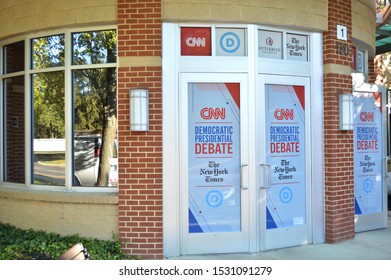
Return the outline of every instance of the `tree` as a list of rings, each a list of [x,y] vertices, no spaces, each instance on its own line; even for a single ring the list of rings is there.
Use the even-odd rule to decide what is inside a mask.
[[[111,159],[113,156],[113,148],[117,133],[117,106],[116,83],[116,72],[115,68],[93,68],[91,69],[84,69],[74,73],[75,77],[74,81],[78,89],[78,94],[74,94],[85,101],[77,104],[80,106],[75,111],[75,115],[77,115],[79,128],[89,130],[93,129],[100,130],[102,139],[99,166],[97,186],[107,186],[109,177],[109,173],[111,166]],[[75,33],[73,37],[74,44],[73,57],[73,63],[79,65],[116,62],[116,35],[114,30],[109,31],[91,32]]]
[[[65,112],[64,108],[65,104],[64,79],[64,71],[41,73],[33,75],[34,123],[34,138],[63,138],[65,134]],[[44,37],[33,40],[33,68],[38,69],[42,69],[64,65],[64,36],[59,36]]]
[[[73,90],[74,126],[75,131],[87,131],[96,133],[102,138],[101,145],[100,159],[97,186],[108,186],[108,179],[117,131],[117,105],[116,82],[116,67],[106,67],[106,64],[116,62],[116,33],[114,29],[104,31],[72,33],[72,65],[84,65],[79,69],[72,71]],[[34,75],[34,108],[35,130],[34,137],[39,138],[51,138],[64,137],[65,102],[64,71],[46,72]],[[65,66],[65,40],[63,35],[44,37],[33,40],[33,69],[46,69],[58,66]]]
[[[384,9],[388,2],[388,0],[376,0],[376,10],[377,12],[381,12],[382,10],[383,9]]]

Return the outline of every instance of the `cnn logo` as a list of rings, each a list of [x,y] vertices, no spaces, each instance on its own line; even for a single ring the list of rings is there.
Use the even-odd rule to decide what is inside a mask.
[[[280,120],[293,120],[294,118],[294,110],[292,109],[277,109],[274,111],[274,115],[275,119]]]
[[[200,115],[201,117],[206,120],[216,119],[225,119],[226,117],[226,109],[224,108],[210,108],[206,107],[202,109],[201,108]]]
[[[374,122],[374,112],[361,112],[359,116],[360,120],[363,122]]]

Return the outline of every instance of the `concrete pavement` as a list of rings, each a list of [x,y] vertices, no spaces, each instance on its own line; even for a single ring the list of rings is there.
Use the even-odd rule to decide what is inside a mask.
[[[391,212],[388,212],[389,222],[388,228],[359,233],[357,233],[354,239],[334,244],[313,244],[261,252],[257,254],[229,254],[182,256],[169,259],[186,260],[259,260],[391,260]]]

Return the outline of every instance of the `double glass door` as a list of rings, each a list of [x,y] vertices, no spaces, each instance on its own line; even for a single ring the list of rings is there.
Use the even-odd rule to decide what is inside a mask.
[[[309,79],[305,78],[259,75],[254,86],[249,85],[247,74],[193,74],[187,73],[180,76],[180,94],[181,166],[180,170],[181,248],[182,254],[252,252],[307,243],[311,241],[310,231],[309,156],[306,150],[309,143],[309,134],[307,122],[309,114],[305,106],[309,96]]]

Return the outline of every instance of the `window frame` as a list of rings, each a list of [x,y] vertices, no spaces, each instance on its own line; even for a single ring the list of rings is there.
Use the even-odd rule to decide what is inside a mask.
[[[87,69],[93,69],[114,68],[118,71],[118,52],[115,63],[76,65],[72,65],[72,33],[83,32],[94,32],[108,30],[115,30],[117,35],[117,51],[118,49],[118,29],[116,25],[105,25],[103,26],[88,26],[77,28],[55,29],[14,37],[0,42],[0,61],[1,65],[0,74],[0,106],[3,110],[5,105],[4,98],[3,81],[8,78],[19,76],[24,76],[25,88],[24,94],[25,104],[25,177],[26,181],[25,184],[13,183],[4,181],[4,168],[0,168],[0,186],[10,186],[21,187],[29,189],[41,189],[53,191],[104,192],[118,192],[118,187],[107,187],[73,186],[73,179],[74,175],[73,168],[73,88],[72,73],[74,70]],[[65,171],[65,186],[58,186],[33,184],[33,122],[33,105],[32,78],[34,74],[51,72],[64,71],[65,111],[65,160],[66,164]],[[53,67],[38,69],[34,69],[32,63],[32,40],[37,38],[57,35],[64,34],[65,46],[65,59],[64,66]],[[24,71],[20,71],[6,74],[4,72],[4,51],[4,46],[14,43],[20,41],[25,41],[25,51]],[[0,160],[3,167],[6,160],[5,156],[6,150],[4,139],[5,135],[0,138]],[[0,130],[4,133],[4,114],[0,113]],[[116,92],[118,96],[118,86]]]

